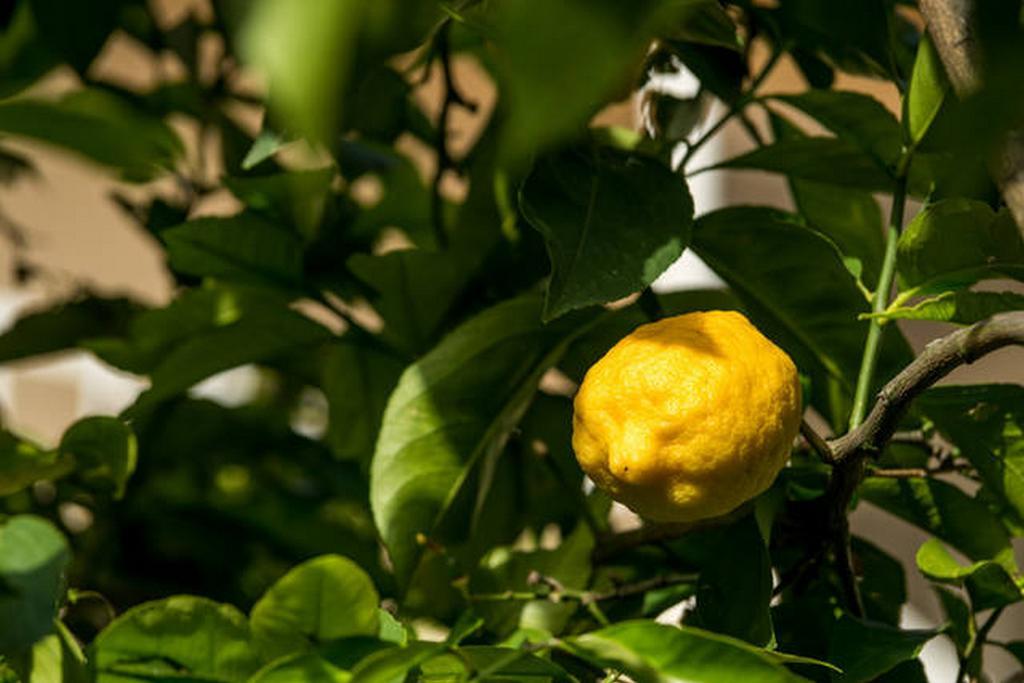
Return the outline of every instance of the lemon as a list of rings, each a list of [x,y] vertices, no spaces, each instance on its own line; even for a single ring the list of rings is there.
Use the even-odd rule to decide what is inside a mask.
[[[643,517],[661,522],[686,522],[724,515],[768,488],[786,462],[801,420],[801,390],[796,368],[788,355],[764,336],[740,313],[732,311],[707,311],[675,316],[641,326],[622,339],[589,369],[575,398],[572,443],[578,462],[596,485]]]

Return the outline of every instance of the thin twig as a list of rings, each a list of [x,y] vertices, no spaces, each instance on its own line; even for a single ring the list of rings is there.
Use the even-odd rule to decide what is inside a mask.
[[[807,421],[802,419],[800,425],[800,432],[808,444],[826,464],[834,464],[835,460],[831,449],[825,439],[819,435]]]

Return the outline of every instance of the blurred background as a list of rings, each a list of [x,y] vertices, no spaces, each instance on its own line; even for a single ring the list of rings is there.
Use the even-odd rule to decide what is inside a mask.
[[[124,295],[154,306],[170,301],[172,282],[151,235],[141,230],[113,200],[114,196],[173,188],[126,186],[94,167],[34,144],[11,142],[10,147],[31,155],[39,172],[0,189],[0,329],[6,328],[20,312],[66,297],[84,286],[105,295]],[[84,415],[115,413],[128,406],[145,386],[139,379],[113,370],[83,352],[0,366],[0,416],[7,427],[51,446],[67,426]],[[942,612],[932,591],[914,567],[914,553],[927,536],[869,504],[861,504],[852,519],[853,530],[904,561],[912,606],[905,615],[906,626],[934,626],[942,621]],[[729,204],[756,204],[791,208],[784,177],[745,171],[710,171],[694,176],[691,187],[699,214]],[[111,80],[139,86],[157,82],[185,67],[169,54],[155,60],[126,37],[113,36],[93,66]],[[456,147],[467,146],[476,138],[494,102],[493,88],[482,71],[471,61],[456,60],[453,71],[463,93],[481,106],[474,115],[459,108],[453,112],[451,125]],[[956,370],[943,382],[1024,382],[1024,349],[1007,349],[985,357],[981,363]],[[194,392],[228,404],[238,404],[258,388],[258,376],[244,367],[203,382]],[[716,276],[689,252],[654,285],[661,292],[721,285]],[[746,150],[752,143],[735,119],[688,163],[693,169]],[[957,658],[947,639],[936,639],[927,647],[924,659],[931,681],[953,681]],[[172,28],[192,16],[211,12],[204,0],[160,0],[153,3],[164,26]],[[900,105],[896,88],[879,81],[840,75],[836,88],[868,93],[897,113]],[[601,112],[599,122],[636,128],[643,125],[643,94]],[[797,69],[784,59],[764,84],[765,92],[799,92],[805,87]],[[950,328],[940,323],[902,324],[916,350]],[[1024,633],[1024,605],[1018,604],[1000,621],[993,635],[1005,639]],[[648,87],[684,94],[696,93],[698,83],[686,73],[654,80]],[[193,158],[205,156],[204,146],[215,144],[181,121],[176,125]],[[36,92],[57,93],[76,84],[75,75],[57,71],[36,87]],[[985,655],[998,681],[1016,669],[1008,654],[994,649]],[[206,199],[196,213],[232,213],[237,207],[227,194]],[[430,151],[410,141],[405,151],[415,160],[425,180],[432,176]],[[426,112],[438,111],[440,84],[429,82],[417,91]],[[260,110],[238,111],[237,121],[255,135],[261,123]],[[19,285],[18,270],[30,267],[37,276]],[[211,57],[224,47],[211,41],[200,48]],[[705,120],[718,118],[717,104],[711,102]],[[444,192],[461,192],[455,181]],[[999,290],[1013,289],[1013,283],[999,283]],[[766,121],[754,119],[754,125],[766,127]],[[907,206],[908,216],[918,207]]]

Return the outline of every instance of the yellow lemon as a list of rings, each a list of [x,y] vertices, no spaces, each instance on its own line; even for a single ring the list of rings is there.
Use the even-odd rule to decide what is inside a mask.
[[[574,401],[573,447],[581,467],[600,488],[642,516],[655,521],[684,522],[724,515],[768,488],[786,461],[801,420],[801,391],[796,368],[787,354],[760,333],[742,314],[732,311],[692,312],[641,326],[614,345],[587,373]]]

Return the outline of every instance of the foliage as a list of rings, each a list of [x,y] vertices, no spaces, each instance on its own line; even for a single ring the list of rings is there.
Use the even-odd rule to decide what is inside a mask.
[[[1024,307],[1024,297],[997,285],[1024,278],[1024,242],[983,163],[1022,116],[1020,22],[984,20],[976,36],[991,74],[976,93],[958,101],[910,1],[592,0],[214,1],[169,23],[143,0],[15,0],[0,7],[0,180],[16,184],[35,171],[33,144],[46,145],[136,186],[114,198],[163,251],[176,294],[164,307],[82,290],[59,304],[25,314],[0,336],[0,363],[79,349],[150,384],[124,413],[78,420],[52,447],[0,429],[0,682],[249,681],[675,681],[924,680],[916,656],[937,632],[900,629],[907,580],[899,562],[862,539],[844,537],[848,503],[877,505],[930,535],[916,559],[943,603],[965,675],[979,676],[990,629],[1003,608],[1024,600],[1024,579],[1011,546],[1024,532],[1024,395],[1016,385],[947,386],[924,393],[900,425],[918,437],[880,450],[845,498],[804,440],[771,490],[715,527],[672,533],[647,524],[634,536],[609,527],[610,501],[586,485],[570,446],[572,384],[616,340],[651,317],[715,308],[740,308],[797,362],[808,403],[838,433],[863,421],[867,399],[912,359],[896,318],[966,323]],[[794,209],[736,205],[696,216],[686,179],[714,169],[766,170],[787,181]],[[701,81],[696,99],[651,92],[651,134],[592,125],[594,114],[682,64]],[[725,280],[728,290],[656,295],[649,285],[688,248]],[[114,41],[173,67],[149,86],[127,85],[96,66]],[[241,405],[220,405],[191,391],[202,380],[242,365],[257,368],[260,389]],[[728,121],[745,125],[751,146],[709,169],[671,163],[676,146],[687,160]],[[899,117],[869,96],[834,88],[841,73],[872,77],[901,93]],[[765,94],[763,81],[781,59],[794,63],[808,85],[801,93]],[[27,262],[20,233],[3,231],[19,279],[45,278],[46,265]],[[496,103],[476,102],[460,81],[471,62],[495,85]],[[238,199],[237,211],[195,217],[200,203],[219,192]],[[477,122],[471,139],[449,140],[455,111]],[[701,123],[709,97],[724,104],[722,119]],[[901,229],[906,196],[922,200],[921,210]],[[682,625],[654,618],[685,600]],[[89,512],[88,528],[68,524],[67,509]],[[886,231],[877,195],[896,205]],[[251,71],[263,75],[267,93],[253,93]],[[53,97],[53,73],[72,83]],[[1001,644],[1024,661],[1024,644]],[[749,123],[765,113],[768,131]]]

